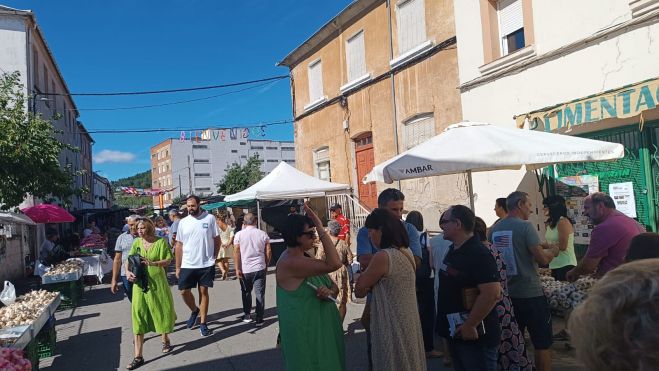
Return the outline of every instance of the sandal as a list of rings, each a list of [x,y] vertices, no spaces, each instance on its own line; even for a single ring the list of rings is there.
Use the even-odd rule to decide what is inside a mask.
[[[163,344],[162,349],[162,353],[166,353],[164,354],[171,352],[173,349],[169,341],[161,343]]]
[[[144,358],[142,357],[135,357],[131,363],[126,367],[129,370],[133,370],[143,365],[144,365]]]

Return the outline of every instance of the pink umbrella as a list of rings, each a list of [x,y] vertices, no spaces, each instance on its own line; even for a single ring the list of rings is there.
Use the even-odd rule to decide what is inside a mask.
[[[77,219],[66,210],[56,205],[50,204],[42,204],[22,209],[20,210],[36,223],[60,223],[73,222]]]

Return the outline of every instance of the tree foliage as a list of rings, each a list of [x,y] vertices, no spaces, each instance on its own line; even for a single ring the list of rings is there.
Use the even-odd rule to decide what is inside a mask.
[[[28,108],[28,101],[18,72],[3,73],[0,80],[0,137],[0,209],[6,210],[18,206],[28,194],[41,198],[58,197],[65,201],[77,191],[73,186],[73,178],[84,171],[74,172],[70,165],[60,168],[59,155],[64,148],[75,151],[79,149],[59,141],[55,135],[62,132],[55,129],[50,121],[32,113]]]
[[[144,188],[151,188],[152,182],[151,172],[152,171],[148,170],[129,177],[119,179],[111,182],[113,188],[115,188],[123,186],[127,187]]]
[[[219,183],[217,193],[225,195],[233,194],[243,190],[258,182],[262,177],[260,166],[261,162],[259,159],[258,154],[249,158],[244,165],[242,165],[235,163],[228,169],[223,180]]]

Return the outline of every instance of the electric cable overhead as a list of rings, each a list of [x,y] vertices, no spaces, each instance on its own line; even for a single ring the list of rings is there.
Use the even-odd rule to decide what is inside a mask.
[[[175,133],[186,132],[212,130],[244,129],[249,128],[265,127],[289,124],[295,121],[292,119],[284,119],[286,120],[281,120],[266,122],[243,124],[237,124],[228,126],[226,125],[209,125],[201,127],[189,127],[167,128],[147,128],[125,129],[96,129],[98,130],[91,129],[86,131],[85,133],[94,134],[110,134],[133,133],[171,132],[177,132]],[[72,134],[80,134],[84,132],[75,132]]]
[[[187,92],[194,91],[207,90],[253,84],[289,78],[289,75],[280,75],[272,77],[254,80],[223,84],[214,85],[197,87],[170,89],[163,90],[141,91],[115,92],[100,92],[92,93],[88,92],[82,93],[39,93],[39,95],[50,96],[116,96],[139,95],[164,94],[169,93]]]
[[[69,111],[109,111],[128,110],[150,108],[160,107],[183,104],[188,103],[212,99],[253,89],[264,86],[270,85],[275,83],[281,80],[272,80],[259,84],[240,89],[211,96],[165,103],[160,104],[156,104],[136,106],[119,107],[99,108],[87,108],[69,109]]]

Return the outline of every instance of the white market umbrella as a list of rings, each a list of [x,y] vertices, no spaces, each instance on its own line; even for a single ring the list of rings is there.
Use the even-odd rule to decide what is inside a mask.
[[[375,181],[390,183],[399,180],[468,172],[471,204],[473,210],[473,196],[471,180],[471,172],[499,170],[515,170],[525,166],[530,171],[554,164],[562,163],[608,161],[624,157],[624,148],[621,144],[531,130],[507,128],[487,123],[465,121],[449,126],[440,134],[376,166],[363,179],[364,183]]]

